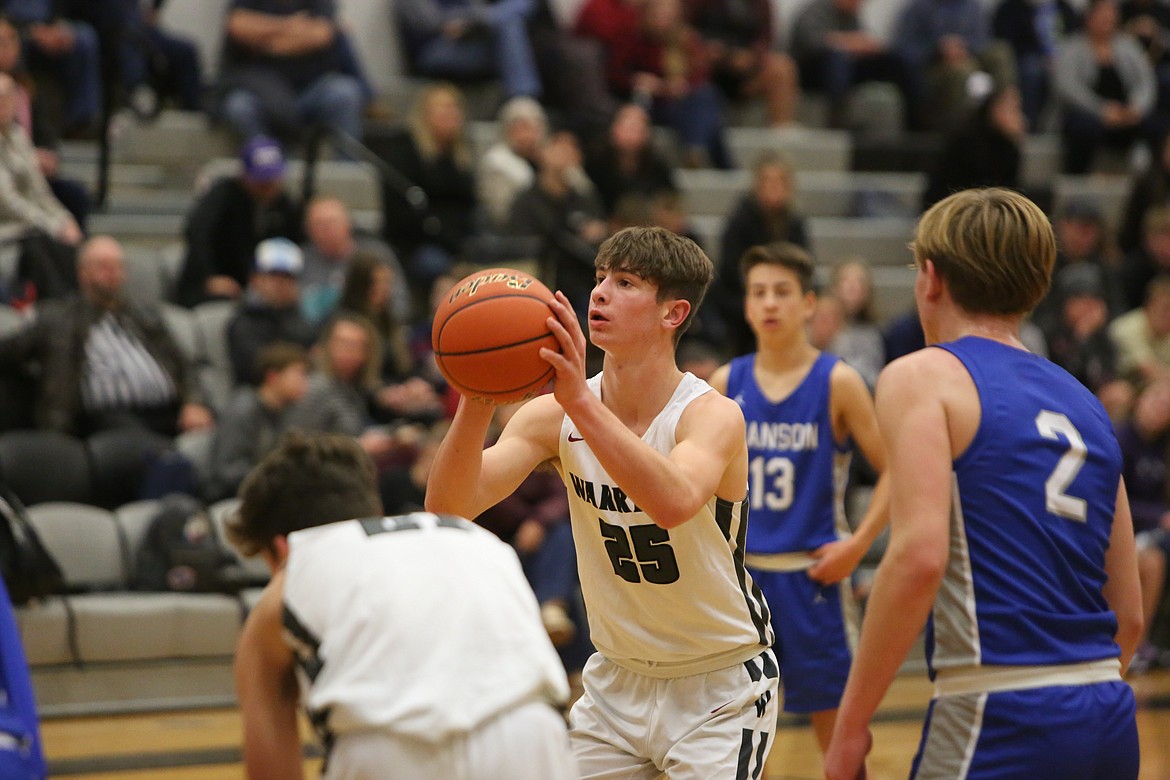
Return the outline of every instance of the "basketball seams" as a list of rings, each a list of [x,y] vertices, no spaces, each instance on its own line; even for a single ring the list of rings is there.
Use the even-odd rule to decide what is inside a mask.
[[[539,349],[546,347],[560,352],[559,342],[547,324],[547,317],[552,316],[552,293],[536,277],[509,269],[493,269],[468,276],[453,287],[436,311],[432,331],[433,356],[437,366],[452,388],[467,396],[497,404],[525,400],[539,393],[555,375],[553,367],[539,357]]]
[[[541,334],[515,341],[472,350],[446,351],[442,349],[443,334],[447,327],[463,312],[467,312],[480,305],[507,298],[520,298],[540,302],[547,307],[547,303],[543,298],[532,295],[513,293],[504,293],[469,302],[447,315],[440,326],[437,335],[433,340],[435,356],[451,356],[475,354],[503,349],[528,343],[553,335],[551,331],[547,329]],[[552,309],[548,308],[549,316],[552,316]]]

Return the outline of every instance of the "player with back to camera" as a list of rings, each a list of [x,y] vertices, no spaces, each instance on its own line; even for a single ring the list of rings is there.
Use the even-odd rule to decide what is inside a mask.
[[[880,475],[886,464],[870,394],[859,372],[834,355],[820,351],[810,343],[805,329],[816,305],[811,257],[796,244],[778,242],[750,248],[739,261],[745,288],[745,317],[755,335],[759,351],[732,360],[712,374],[711,385],[741,405],[747,424],[751,521],[748,528],[746,565],[772,607],[777,657],[783,672],[784,710],[809,714],[821,752],[826,750],[857,640],[858,616],[850,576],[888,519],[888,484],[881,475],[856,534],[851,534],[843,503],[853,443]]]
[[[275,574],[246,620],[236,653],[235,680],[244,726],[244,760],[249,778],[301,778],[303,761],[296,714],[299,682],[305,708],[327,751],[321,777],[378,780],[441,778],[445,780],[569,780],[576,777],[562,715],[557,710],[569,695],[565,673],[541,623],[538,606],[513,550],[492,534],[461,518],[418,513],[383,518],[371,461],[352,436],[295,432],[287,435],[243,482],[239,512],[229,526],[229,537],[246,554],[262,554]]]
[[[1022,318],[1048,290],[1056,252],[1052,227],[1042,211],[1022,195],[1003,189],[964,190],[939,202],[921,217],[913,246],[918,272],[914,295],[929,347],[896,360],[883,371],[877,387],[877,415],[889,462],[891,537],[869,600],[859,648],[841,704],[826,763],[828,778],[854,779],[872,742],[867,724],[930,614],[927,645],[935,689],[911,775],[917,778],[1043,778],[1119,780],[1137,777],[1139,761],[1134,695],[1120,675],[1134,652],[1142,622],[1132,523],[1121,472],[1121,455],[1110,421],[1098,400],[1066,371],[1025,350],[1018,333]]]
[[[603,371],[588,379],[585,373],[585,337],[565,295],[557,291],[548,324],[559,340],[560,353],[545,347],[540,354],[555,368],[554,392],[529,401],[514,414],[493,446],[483,448],[494,407],[464,397],[433,465],[427,491],[428,510],[475,516],[510,493],[539,464],[552,461],[565,481],[591,640],[598,649],[583,669],[584,694],[570,712],[570,740],[583,778],[656,778],[663,772],[674,780],[759,777],[776,727],[777,672],[767,605],[742,564],[746,527],[747,459],[743,417],[737,406],[701,380],[677,370],[673,350],[711,283],[713,264],[694,242],[657,227],[621,230],[601,245],[595,261],[596,281],[588,305],[589,338],[604,352]]]

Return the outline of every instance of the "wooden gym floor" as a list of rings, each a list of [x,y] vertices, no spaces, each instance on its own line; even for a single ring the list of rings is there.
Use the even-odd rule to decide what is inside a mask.
[[[41,725],[51,776],[82,780],[241,780],[245,777],[240,762],[240,723],[237,711],[228,709],[101,717],[49,719]],[[906,674],[898,678],[882,706],[873,729],[875,744],[868,763],[870,780],[905,779],[916,747],[930,687],[923,676]],[[1170,780],[1170,671],[1158,671],[1131,681],[1139,700],[1138,720],[1142,751],[1141,780]],[[820,778],[820,758],[810,728],[786,717],[782,722],[765,773],[766,780],[802,780]],[[307,777],[315,777],[316,759],[306,759]]]

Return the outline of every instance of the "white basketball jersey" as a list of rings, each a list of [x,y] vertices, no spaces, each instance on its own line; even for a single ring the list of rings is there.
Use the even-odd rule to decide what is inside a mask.
[[[561,473],[567,487],[582,590],[588,613],[591,639],[599,651],[618,665],[656,677],[676,677],[724,668],[758,654],[773,641],[767,603],[745,569],[743,559],[747,517],[745,501],[730,502],[712,496],[695,517],[670,531],[655,524],[606,473],[567,415],[562,426],[559,449]],[[687,404],[713,388],[687,372],[672,397],[641,438],[657,451],[668,455],[676,444],[676,425]],[[602,373],[589,380],[590,389],[599,396]]]
[[[305,707],[327,746],[333,737],[357,730],[383,729],[436,743],[469,731],[488,719],[527,701],[542,700],[559,705],[568,698],[566,674],[540,620],[538,605],[513,550],[489,532],[462,519],[417,512],[409,515],[339,522],[290,534],[284,593],[284,621],[287,639],[295,651]]]

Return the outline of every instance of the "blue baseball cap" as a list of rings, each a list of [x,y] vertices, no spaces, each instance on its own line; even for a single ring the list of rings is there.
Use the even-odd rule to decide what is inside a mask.
[[[244,176],[249,180],[266,183],[281,179],[285,172],[285,161],[283,151],[279,143],[275,139],[265,136],[256,136],[246,143],[241,152],[241,158]]]

